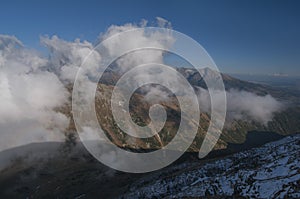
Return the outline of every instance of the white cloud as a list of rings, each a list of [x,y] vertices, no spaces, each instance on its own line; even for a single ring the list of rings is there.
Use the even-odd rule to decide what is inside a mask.
[[[126,24],[122,26],[118,26],[114,25],[109,27],[106,33],[100,35],[100,42],[112,36],[116,36],[113,40],[104,44],[107,52],[107,56],[113,57],[117,56],[126,49],[136,49],[140,46],[154,46],[158,48],[164,48],[168,49],[174,42],[174,38],[169,34],[165,34],[165,32],[155,31],[147,32],[146,33],[144,29],[140,29],[133,32],[126,37],[126,40],[120,40],[117,35],[119,33],[127,31],[141,27],[144,27],[147,23],[146,21],[142,21],[140,25],[132,24]],[[146,49],[148,50],[143,50],[135,51],[121,57],[116,61],[121,71],[126,71],[131,68],[138,65],[146,63],[163,63],[163,52],[160,50]],[[164,24],[163,25],[160,18],[155,24],[160,27],[165,27],[170,24],[169,22]]]
[[[68,119],[63,115],[53,110],[56,107],[62,106],[66,101],[68,94],[64,86],[55,74],[43,69],[48,64],[48,60],[40,57],[37,52],[24,48],[20,42],[14,37],[0,35],[0,43],[1,52],[0,59],[1,61],[0,70],[0,150],[34,142],[49,141],[61,141],[65,138],[61,131],[68,125]]]
[[[94,46],[89,42],[85,41],[81,42],[78,39],[73,42],[69,42],[61,39],[56,36],[52,36],[51,38],[47,37],[41,37],[41,42],[44,46],[48,48],[50,52],[49,64],[48,64],[47,68],[51,69],[61,80],[65,81],[74,82],[77,72],[82,63],[89,54],[90,56],[89,60],[90,72],[91,74],[96,72],[98,64],[101,60],[101,56],[97,52],[93,51]]]
[[[253,93],[245,91],[241,91],[233,89],[226,91],[227,103],[227,121],[231,121],[232,119],[241,120],[251,119],[255,121],[261,122],[263,124],[267,124],[267,122],[272,120],[275,112],[281,111],[285,107],[282,103],[278,101],[270,95],[263,96],[259,96]],[[197,87],[197,91],[198,99],[201,111],[210,112],[210,97],[209,92],[205,89]],[[217,102],[216,107],[218,111],[218,104]]]
[[[158,27],[171,28],[172,28],[172,27],[171,23],[167,20],[161,17],[156,17],[157,22],[158,26]]]

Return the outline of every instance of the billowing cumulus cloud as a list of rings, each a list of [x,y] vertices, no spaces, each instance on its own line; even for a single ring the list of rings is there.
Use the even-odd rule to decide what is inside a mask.
[[[105,34],[101,34],[100,41],[102,41],[114,35],[116,38],[111,41],[104,44],[107,52],[106,56],[114,57],[117,56],[126,49],[137,49],[141,46],[155,46],[156,48],[169,49],[174,42],[174,38],[169,34],[165,34],[165,32],[155,31],[150,33],[146,33],[143,29],[136,30],[127,36],[125,40],[120,41],[117,37],[118,33],[129,31],[140,27],[144,27],[147,23],[145,20],[141,25],[131,24],[126,24],[123,26],[111,26]],[[122,57],[118,57],[117,64],[121,71],[126,71],[132,67],[147,63],[163,63],[163,50],[147,49],[130,52]],[[157,26],[162,27],[166,27],[171,26],[169,22],[162,23],[162,18],[157,20]]]
[[[76,76],[77,71],[84,60],[88,55],[90,55],[93,50],[94,46],[90,42],[86,41],[81,42],[81,41],[77,39],[73,42],[69,42],[61,39],[56,36],[52,36],[51,38],[47,37],[41,37],[41,43],[50,51],[49,62],[47,68],[52,71],[63,81],[68,81],[72,83]],[[90,63],[91,72],[96,72],[97,66],[101,59],[100,55],[96,53],[93,53],[89,60],[92,60],[93,63]]]
[[[0,47],[1,51],[0,58],[0,121],[0,150],[33,142],[50,141],[62,141],[64,136],[61,132],[68,124],[68,120],[66,116],[53,110],[67,102],[68,93],[65,87],[54,73],[47,71],[45,67],[49,61],[39,56],[37,52],[24,48],[21,42],[14,37],[0,35]]]

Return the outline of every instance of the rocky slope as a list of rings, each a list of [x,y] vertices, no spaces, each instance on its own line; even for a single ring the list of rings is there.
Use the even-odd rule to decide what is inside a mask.
[[[11,157],[11,165],[0,171],[0,198],[80,198],[84,199],[91,198],[233,198],[233,195],[237,198],[299,198],[300,194],[300,135],[298,134],[253,149],[228,156],[199,160],[196,154],[185,153],[180,159],[171,165],[158,171],[142,174],[134,174],[119,172],[105,166],[96,160],[79,144],[70,150],[59,143],[47,143],[33,144],[6,151],[0,153],[0,161]]]
[[[262,96],[269,94],[278,100],[283,101],[287,104],[283,110],[275,113],[273,119],[266,124],[263,124],[252,119],[234,119],[227,122],[215,149],[222,149],[227,147],[228,143],[243,143],[246,139],[247,133],[251,131],[259,131],[274,132],[283,135],[289,135],[300,131],[300,107],[298,104],[300,97],[291,93],[264,85],[257,84],[244,81],[237,79],[225,74],[221,74],[227,90],[233,89],[245,91],[257,94]],[[132,137],[121,131],[115,123],[111,111],[111,95],[115,84],[122,75],[108,69],[104,74],[100,80],[95,100],[98,119],[102,127],[111,141],[120,147],[139,149],[155,149],[167,144],[171,141],[177,131],[181,118],[180,107],[176,98],[171,95],[167,101],[160,101],[160,104],[166,109],[168,117],[165,125],[159,134],[159,139],[152,138],[140,139]],[[134,122],[142,126],[148,124],[150,120],[148,113],[150,105],[145,99],[145,94],[141,91],[137,91],[132,97],[130,101],[130,113]],[[192,152],[198,151],[207,130],[210,120],[210,115],[206,112],[202,112],[200,118],[200,123],[197,136],[189,149]],[[195,70],[184,68],[177,69],[197,90],[197,87],[205,88],[206,86],[200,74]],[[76,138],[76,131],[72,120],[70,126],[67,130],[68,137],[67,141],[73,142]],[[206,68],[204,75],[214,77],[214,72]],[[71,117],[70,106],[62,111]]]
[[[120,198],[224,198],[228,197],[245,198],[300,198],[300,135],[299,135],[290,136],[278,141],[266,144],[264,146],[235,154],[222,159],[208,161],[205,163],[184,163],[149,177],[141,179],[130,186],[130,192]]]

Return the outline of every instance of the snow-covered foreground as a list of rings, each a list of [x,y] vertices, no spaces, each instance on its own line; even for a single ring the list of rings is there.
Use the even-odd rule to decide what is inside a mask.
[[[161,198],[165,197],[170,198],[202,197],[206,198],[210,196],[220,198],[228,196],[243,196],[249,198],[300,198],[300,135],[299,135],[290,136],[278,141],[267,144],[259,148],[256,148],[227,157],[223,159],[214,160],[204,163],[196,163],[192,164],[186,163],[179,165],[163,171],[157,175],[149,175],[149,177],[138,181],[131,186],[129,192],[121,198]]]

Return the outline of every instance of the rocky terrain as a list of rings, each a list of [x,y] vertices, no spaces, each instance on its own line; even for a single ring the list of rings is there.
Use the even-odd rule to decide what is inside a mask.
[[[257,84],[240,80],[225,74],[222,74],[226,90],[234,89],[238,91],[243,91],[253,93],[259,96],[264,96],[269,95],[273,97],[284,104],[284,108],[279,111],[275,112],[270,121],[263,123],[251,118],[246,117],[239,119],[236,118],[230,119],[230,113],[227,113],[227,120],[221,136],[214,149],[225,149],[229,143],[243,143],[246,139],[247,133],[251,131],[273,132],[282,135],[289,135],[300,131],[300,107],[299,102],[300,96],[297,94],[265,85]],[[167,112],[167,120],[163,129],[158,133],[159,140],[154,137],[144,139],[140,139],[132,137],[123,132],[114,122],[110,106],[110,101],[114,85],[118,80],[122,74],[117,73],[112,70],[107,70],[100,80],[95,100],[97,116],[100,124],[112,142],[120,147],[125,147],[137,149],[156,149],[169,143],[176,134],[181,118],[180,107],[176,98],[170,94],[167,100],[162,100],[158,102],[164,107]],[[145,98],[145,94],[143,90],[137,90],[131,98],[130,103],[130,112],[133,121],[139,125],[143,126],[151,122],[148,113],[151,104]],[[194,141],[188,151],[197,153],[210,123],[210,114],[206,111],[202,111],[200,117],[198,132]],[[192,69],[186,68],[178,68],[177,70],[188,80],[195,90],[200,88],[205,90],[206,86],[204,80],[198,72]],[[216,78],[213,70],[205,69],[203,73],[212,78]],[[75,132],[74,125],[71,120],[71,125],[67,132]],[[64,113],[70,115],[70,108]],[[73,140],[76,133],[70,136]],[[245,113],[241,113],[245,117]]]
[[[70,150],[63,145],[58,143],[33,144],[6,151],[0,153],[1,162],[10,159],[11,163],[0,171],[0,198],[83,198],[202,198],[300,198],[300,135],[296,134],[274,142],[268,143],[261,147],[254,148],[231,155],[215,154],[202,160],[197,159],[197,153],[186,153],[177,161],[171,165],[161,170],[143,174],[134,174],[119,172],[104,166],[96,160],[79,144]]]
[[[221,159],[213,160],[203,163],[184,163],[171,168],[153,176],[139,180],[130,186],[130,191],[120,198],[224,198],[228,197],[245,198],[300,198],[300,135],[299,135],[290,136],[278,141],[266,144],[264,146],[235,154]]]

